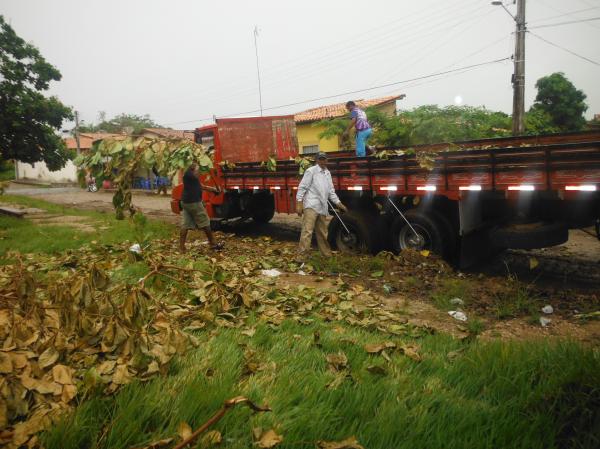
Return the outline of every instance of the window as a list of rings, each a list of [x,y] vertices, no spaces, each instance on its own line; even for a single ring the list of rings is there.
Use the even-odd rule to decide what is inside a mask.
[[[316,145],[311,145],[303,146],[302,149],[302,154],[315,154],[319,152],[319,146],[318,144]]]

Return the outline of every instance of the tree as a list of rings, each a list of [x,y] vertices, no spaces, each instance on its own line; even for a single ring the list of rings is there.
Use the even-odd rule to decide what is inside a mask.
[[[47,90],[51,81],[58,81],[62,78],[60,72],[43,58],[37,48],[27,43],[17,35],[10,25],[5,22],[4,17],[0,15],[0,159],[14,159],[29,163],[44,161],[52,171],[63,167],[68,157],[63,140],[55,132],[61,128],[63,120],[72,118],[71,109],[63,104],[55,97],[45,97],[42,92]]]
[[[510,117],[502,112],[490,111],[482,107],[456,106],[440,107],[436,105],[425,105],[409,110],[400,112],[396,115],[390,116],[383,113],[375,108],[368,108],[366,112],[370,123],[373,127],[375,132],[370,140],[371,144],[386,147],[405,146],[428,143],[447,142],[506,136],[510,135]],[[326,138],[341,134],[348,124],[348,118],[336,118],[338,119],[320,121],[315,125],[325,125],[325,130],[319,137]]]
[[[139,133],[143,128],[160,128],[162,127],[153,121],[148,114],[142,116],[122,113],[109,120],[106,120],[106,113],[100,110],[99,115],[99,123],[90,125],[80,126],[80,132],[97,132],[135,134]]]
[[[584,92],[578,89],[565,77],[564,73],[558,72],[539,79],[536,83],[536,87],[538,91],[534,104],[529,111],[541,111],[546,113],[550,116],[552,123],[550,123],[560,131],[577,131],[583,129],[586,124],[584,114],[588,107],[585,102],[586,96]]]

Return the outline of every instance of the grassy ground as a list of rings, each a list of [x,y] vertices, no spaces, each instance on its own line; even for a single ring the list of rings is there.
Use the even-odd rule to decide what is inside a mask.
[[[600,352],[569,341],[480,341],[476,336],[484,326],[476,320],[468,323],[471,338],[460,340],[442,333],[419,333],[397,336],[338,322],[329,322],[316,315],[308,315],[298,322],[291,317],[278,326],[259,320],[260,306],[238,328],[222,326],[228,315],[196,333],[201,345],[175,361],[167,374],[144,383],[136,381],[110,397],[94,394],[79,397],[76,409],[40,437],[47,449],[98,449],[143,447],[153,441],[177,436],[177,428],[183,421],[196,429],[220,408],[224,400],[243,394],[258,404],[268,404],[273,412],[255,415],[245,408],[235,409],[214,427],[223,434],[222,448],[253,448],[252,428],[273,429],[284,438],[281,448],[314,448],[318,440],[335,441],[355,436],[366,449],[433,448],[597,448],[600,444]],[[155,222],[116,221],[111,215],[70,210],[41,201],[3,196],[2,201],[16,202],[58,213],[86,216],[97,229],[92,234],[60,226],[37,226],[25,220],[0,218],[0,255],[8,251],[59,253],[97,240],[105,243],[171,236],[173,227]],[[349,273],[374,284],[392,281],[378,273],[387,267],[385,256],[367,259],[342,256],[327,260],[315,255],[309,263],[328,273]],[[476,300],[474,280],[441,280],[432,288],[422,286],[422,279],[406,277],[396,286],[410,291],[430,289],[431,302],[446,311],[454,297],[460,297],[467,305]],[[535,299],[525,287],[516,283],[498,298],[498,318],[529,312]],[[146,262],[130,260],[111,273],[112,281],[134,284],[150,270]],[[365,344],[378,344],[389,341],[406,350],[388,349],[385,356],[366,353]],[[189,256],[176,262],[195,268],[208,263],[206,257]],[[332,369],[326,357],[344,354],[347,365]],[[241,264],[254,256],[250,252],[221,256]],[[261,263],[273,259],[263,253]]]
[[[141,232],[146,233],[148,238],[163,238],[171,236],[174,231],[174,227],[167,224],[151,221],[144,225],[142,231],[128,220],[116,220],[112,214],[101,213],[71,209],[32,198],[13,195],[4,195],[0,197],[0,202],[18,204],[41,209],[53,214],[70,215],[87,218],[85,222],[93,226],[95,232],[87,232],[68,225],[49,225],[39,226],[27,219],[0,215],[0,255],[4,255],[9,251],[18,251],[24,253],[58,253],[94,242],[109,244],[125,241],[142,240],[144,236],[139,237]]]
[[[11,161],[1,161],[0,159],[0,182],[13,180],[14,178],[15,172],[14,163]]]
[[[354,435],[365,448],[507,448],[596,447],[600,439],[600,428],[597,423],[600,400],[600,362],[595,354],[572,343],[523,342],[462,343],[444,335],[431,335],[419,340],[393,340],[398,344],[420,344],[423,359],[420,363],[396,352],[387,362],[381,355],[370,355],[362,348],[365,343],[381,343],[381,336],[358,329],[318,322],[305,326],[287,320],[277,329],[259,323],[252,338],[231,329],[201,335],[203,342],[192,354],[176,363],[168,377],[129,386],[114,398],[94,398],[83,402],[75,412],[42,437],[48,449],[115,448],[140,447],[152,441],[177,435],[177,427],[182,421],[197,429],[229,398],[243,394],[260,404],[268,403],[274,411],[253,416],[247,409],[234,410],[215,426],[223,435],[226,448],[252,448],[252,428],[274,429],[285,438],[281,448],[313,448],[317,440],[341,440]],[[348,369],[338,373],[329,370],[326,355],[341,353],[348,357]],[[314,341],[315,331],[320,335],[319,346]]]

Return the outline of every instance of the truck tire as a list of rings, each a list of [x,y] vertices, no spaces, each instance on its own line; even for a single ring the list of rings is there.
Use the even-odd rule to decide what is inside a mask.
[[[391,230],[393,249],[398,253],[405,249],[411,249],[419,251],[424,250],[428,250],[443,257],[448,255],[449,242],[447,242],[448,236],[448,232],[445,226],[436,219],[434,214],[427,214],[419,212],[415,210],[410,210],[404,214],[420,238],[417,238],[411,228],[401,216],[396,217]]]
[[[568,227],[563,223],[553,223],[536,222],[524,224],[512,224],[493,229],[490,235],[492,243],[501,248],[518,249],[534,249],[548,247],[562,244],[568,240]]]
[[[444,252],[443,257],[448,259],[452,258],[456,255],[458,246],[458,231],[452,226],[451,222],[445,215],[441,213],[436,211],[431,211],[435,221],[440,225],[443,233],[443,238]]]
[[[261,224],[265,224],[269,222],[273,217],[275,212],[275,199],[273,194],[266,192],[253,195],[251,205],[251,216],[255,222]]]
[[[369,253],[374,254],[378,251],[379,245],[378,237],[375,232],[375,219],[367,215],[351,211],[341,215],[341,218],[351,234],[349,234],[336,216],[330,222],[328,230],[328,242],[332,248],[344,253]]]

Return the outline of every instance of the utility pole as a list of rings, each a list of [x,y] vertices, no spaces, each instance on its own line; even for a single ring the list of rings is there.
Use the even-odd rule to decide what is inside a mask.
[[[517,14],[515,19],[516,23],[516,36],[514,60],[514,72],[512,81],[513,85],[513,136],[522,135],[524,132],[524,116],[525,72],[525,46],[526,24],[525,14],[526,8],[526,0],[517,0]]]
[[[259,99],[260,111],[260,115],[263,116],[262,96],[261,87],[260,69],[259,66],[258,51],[257,42],[258,30],[257,26],[255,26],[254,33],[254,41],[255,47],[256,61],[257,69],[258,81]]]
[[[74,131],[77,150],[77,155],[80,155],[81,150],[80,149],[79,127],[79,120],[78,111],[75,111],[75,133]]]

